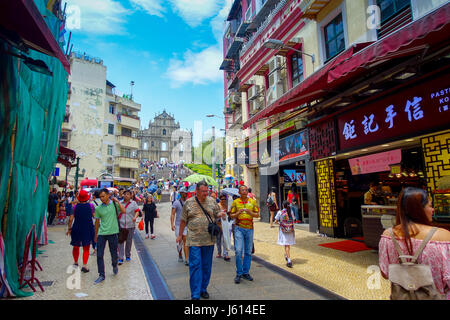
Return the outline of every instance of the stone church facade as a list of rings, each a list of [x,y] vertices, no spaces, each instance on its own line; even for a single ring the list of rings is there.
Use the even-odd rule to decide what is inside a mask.
[[[159,161],[177,162],[178,159],[173,159],[172,150],[178,146],[179,149],[180,147],[179,143],[183,140],[176,141],[172,141],[172,135],[175,131],[180,130],[180,125],[178,121],[176,123],[174,116],[168,113],[164,110],[163,112],[155,116],[154,120],[150,120],[148,128],[140,131],[138,135],[140,146],[138,154],[140,160]],[[191,141],[192,143],[192,133],[189,133]]]

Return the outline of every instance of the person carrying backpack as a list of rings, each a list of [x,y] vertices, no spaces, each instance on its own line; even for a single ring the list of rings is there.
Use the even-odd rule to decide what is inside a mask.
[[[275,212],[276,212],[279,210],[276,198],[276,192],[275,194],[276,188],[274,187],[272,187],[271,191],[268,195],[266,202],[266,204],[268,207],[270,214],[270,228],[273,228],[273,224]]]
[[[432,227],[431,223],[434,210],[426,191],[422,189],[407,187],[400,194],[397,209],[396,226],[387,230],[382,234],[379,244],[379,264],[382,276],[391,281],[391,300],[438,300],[445,299],[450,300],[450,232],[444,229]]]
[[[287,262],[288,267],[292,268],[292,262],[290,258],[290,246],[296,244],[295,238],[294,219],[290,206],[289,201],[285,200],[282,205],[283,209],[278,212],[275,218],[275,220],[279,221],[279,229],[278,240],[277,244],[285,247],[285,258]]]

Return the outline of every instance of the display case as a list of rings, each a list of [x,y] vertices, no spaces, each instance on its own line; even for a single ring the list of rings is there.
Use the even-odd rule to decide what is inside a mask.
[[[435,190],[433,193],[433,203],[434,211],[433,220],[437,221],[438,222],[450,222],[450,189],[445,189],[447,190]]]
[[[381,236],[385,229],[389,228],[394,226],[395,222],[396,212],[396,206],[367,205],[366,205],[361,206],[362,224],[363,233],[364,241],[367,246],[371,248],[377,249]]]

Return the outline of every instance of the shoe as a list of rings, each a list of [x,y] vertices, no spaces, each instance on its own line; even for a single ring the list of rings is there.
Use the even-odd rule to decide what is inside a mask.
[[[200,296],[205,299],[209,299],[209,295],[208,292],[204,291],[206,292],[201,293]]]
[[[249,281],[253,281],[253,279],[249,274],[245,274],[241,276],[243,277],[243,278]]]
[[[290,260],[287,264],[287,267],[292,268],[292,263]]]
[[[186,260],[185,262],[185,266],[189,266],[189,261]]]
[[[238,284],[240,283],[241,277],[242,276],[237,275],[234,280],[235,283]]]
[[[121,259],[118,260],[118,265],[122,265],[123,264],[123,260]]]
[[[127,262],[131,261],[131,259],[132,258],[128,257],[126,259]]]
[[[225,262],[226,261],[230,261],[230,257],[224,257]]]
[[[84,267],[82,267],[81,272],[86,273],[88,273],[90,270]]]
[[[184,262],[183,258],[179,256],[178,258],[178,262],[181,262],[179,263]]]
[[[95,283],[93,284],[98,284],[105,280],[105,277],[103,276],[99,276],[99,278],[93,282]]]
[[[223,258],[222,255],[217,255],[216,258]]]
[[[114,268],[113,266],[113,271],[114,275],[117,275],[118,273],[118,268],[116,265]]]
[[[151,239],[155,239],[157,237],[155,235],[151,235]]]
[[[150,237],[148,236],[150,235],[146,234],[145,239],[148,239]]]

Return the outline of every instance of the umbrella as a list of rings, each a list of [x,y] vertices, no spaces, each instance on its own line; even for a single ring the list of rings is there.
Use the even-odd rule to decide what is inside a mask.
[[[192,183],[197,183],[203,180],[205,180],[209,185],[218,186],[218,184],[212,177],[204,175],[198,174],[194,174],[189,176],[182,180],[184,181]]]
[[[228,174],[223,177],[227,179],[231,179],[234,177],[230,174]]]
[[[240,189],[234,188],[225,188],[221,190],[221,194],[222,193],[232,196],[236,196],[240,197],[239,190]]]
[[[110,191],[114,191],[112,192],[118,191],[118,189],[113,187],[109,187],[107,189]]]

